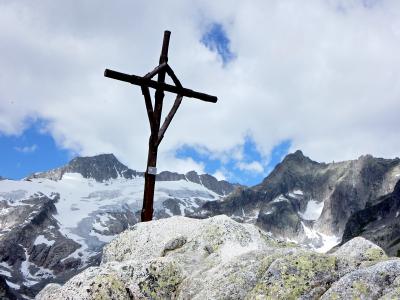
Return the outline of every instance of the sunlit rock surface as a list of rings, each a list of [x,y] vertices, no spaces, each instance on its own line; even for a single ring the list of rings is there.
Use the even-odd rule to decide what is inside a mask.
[[[254,225],[238,223],[225,216],[218,216],[201,220],[177,217],[137,224],[131,229],[124,231],[105,247],[102,261],[100,267],[91,267],[71,279],[63,286],[50,284],[37,295],[35,299],[232,299],[352,299],[353,296],[360,299],[397,298],[397,288],[400,281],[400,259],[388,259],[381,248],[362,238],[356,238],[330,254],[322,254],[299,247],[294,244],[276,240],[267,235]]]

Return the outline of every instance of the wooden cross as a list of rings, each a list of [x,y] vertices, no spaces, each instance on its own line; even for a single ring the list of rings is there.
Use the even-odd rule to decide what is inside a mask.
[[[170,31],[165,31],[164,34],[162,49],[159,64],[154,70],[143,76],[130,75],[107,69],[106,69],[103,76],[123,81],[140,86],[144,97],[151,131],[149,142],[149,146],[147,164],[147,168],[145,174],[145,181],[143,203],[141,214],[141,222],[152,220],[155,182],[157,171],[156,167],[158,147],[163,138],[165,133],[182,101],[184,96],[194,98],[213,103],[217,102],[217,97],[184,88],[169,65],[168,64],[168,52],[170,36]],[[171,92],[177,94],[175,101],[170,111],[166,117],[162,125],[160,123],[163,105],[164,91]],[[155,99],[154,110],[151,98],[149,88],[155,89]],[[170,77],[175,85],[165,84],[165,77],[167,73]],[[151,79],[156,75],[158,75],[157,81]]]

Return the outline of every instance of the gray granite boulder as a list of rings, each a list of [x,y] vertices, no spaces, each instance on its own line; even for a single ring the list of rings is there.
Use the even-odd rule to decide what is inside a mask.
[[[89,268],[71,279],[64,286],[50,284],[37,295],[36,299],[196,299],[350,299],[377,299],[381,297],[397,297],[398,276],[400,269],[400,259],[389,259],[381,248],[362,238],[351,240],[331,254],[321,254],[299,247],[294,244],[274,239],[253,225],[240,223],[222,215],[204,220],[176,217],[138,224],[122,233],[103,249],[103,258],[100,266]]]

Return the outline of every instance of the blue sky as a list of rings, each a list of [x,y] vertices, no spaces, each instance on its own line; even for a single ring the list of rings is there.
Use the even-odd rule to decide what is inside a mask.
[[[45,130],[46,122],[39,119],[30,123],[27,129],[18,135],[0,135],[1,152],[0,159],[0,176],[13,179],[20,179],[34,172],[46,170],[64,165],[74,156],[73,152],[59,147],[49,132]],[[194,146],[184,145],[176,150],[175,157],[179,159],[192,158],[195,162],[204,166],[204,171],[210,174],[222,173],[226,180],[246,185],[254,185],[261,182],[277,163],[287,154],[290,147],[290,141],[284,141],[273,148],[271,155],[266,158],[257,148],[255,141],[250,135],[245,135],[240,151],[242,156],[240,160],[232,157],[221,159],[212,155],[209,151],[199,150]],[[211,51],[216,53],[224,66],[228,65],[237,56],[230,50],[230,41],[222,24],[212,22],[202,36],[200,42],[206,46]]]
[[[30,173],[63,165],[76,153],[83,156],[113,152],[123,164],[143,172],[146,166],[149,127],[142,94],[139,87],[104,78],[104,69],[108,68],[132,74],[145,74],[157,65],[164,30],[171,30],[169,62],[184,87],[218,96],[218,102],[214,104],[184,99],[159,149],[158,169],[183,173],[191,170],[204,171],[232,181],[250,185],[261,181],[281,157],[298,149],[315,161],[326,162],[354,159],[365,154],[388,158],[398,157],[400,148],[399,129],[400,27],[400,1],[386,0],[342,0],[301,2],[292,0],[239,2],[234,5],[229,0],[213,1],[159,1],[157,11],[150,1],[128,1],[117,6],[114,2],[89,0],[78,8],[71,2],[39,2],[0,0],[1,75],[0,87],[0,175],[19,179]],[[163,112],[167,113],[174,97],[168,93],[165,99]]]
[[[12,179],[20,179],[32,173],[46,170],[58,167],[68,162],[74,155],[69,151],[61,149],[57,146],[52,136],[44,131],[44,126],[45,122],[38,120],[30,124],[32,125],[20,135],[14,135],[8,136],[0,134],[1,153],[0,156],[0,176]]]
[[[274,147],[270,156],[266,160],[262,155],[251,137],[247,136],[244,140],[242,147],[243,152],[240,161],[233,156],[228,154],[226,158],[221,160],[214,156],[208,151],[198,150],[194,147],[188,146],[184,146],[179,149],[175,155],[179,158],[185,158],[189,157],[200,163],[204,164],[206,173],[213,174],[221,170],[227,180],[233,183],[238,183],[250,186],[260,183],[282,159],[288,152],[291,145],[290,141],[285,141]],[[243,164],[251,166],[252,161],[260,163],[261,169],[255,168],[243,168]]]
[[[222,60],[223,64],[227,64],[235,58],[235,54],[231,52],[230,45],[230,40],[227,35],[224,29],[222,24],[216,23],[210,24],[208,30],[202,35],[201,42],[211,50],[215,52],[219,55]]]
[[[0,135],[1,152],[0,159],[0,176],[12,179],[20,179],[34,172],[43,171],[58,167],[64,165],[76,155],[71,151],[59,147],[51,135],[45,130],[46,122],[41,120],[37,120],[19,135]],[[244,169],[238,166],[239,160],[229,153],[226,158],[220,159],[204,148],[199,149],[193,146],[185,145],[177,149],[175,154],[176,158],[181,159],[191,158],[198,163],[202,164],[206,173],[210,174],[214,174],[221,169],[227,180],[234,183],[238,183],[250,186],[260,183],[268,174],[282,159],[288,152],[291,145],[290,141],[284,141],[275,147],[272,151],[271,155],[266,159],[257,148],[257,146],[251,136],[246,136],[240,149],[242,155],[239,163],[249,164],[253,162],[259,162],[263,170]],[[142,151],[146,151],[145,146]]]
[[[221,159],[212,155],[211,151],[203,150],[199,151],[194,147],[185,145],[177,150],[176,155],[177,158],[190,158],[204,165],[205,171],[210,174],[214,174],[220,171],[228,181],[242,184],[250,186],[260,183],[282,159],[288,152],[291,146],[290,140],[284,140],[273,148],[270,155],[267,157],[260,152],[255,141],[250,135],[246,135],[243,139],[243,143],[240,148],[241,156],[240,160],[229,154],[227,158]],[[226,66],[236,58],[236,54],[231,51],[230,44],[230,40],[222,24],[218,23],[213,23],[208,26],[208,30],[204,33],[201,39],[202,43],[213,52],[217,53],[224,66]]]

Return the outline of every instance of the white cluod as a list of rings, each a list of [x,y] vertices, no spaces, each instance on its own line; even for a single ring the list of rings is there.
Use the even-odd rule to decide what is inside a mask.
[[[324,206],[324,202],[318,202],[314,200],[310,200],[307,204],[307,206],[305,212],[299,212],[299,215],[305,220],[316,220],[320,217]]]

